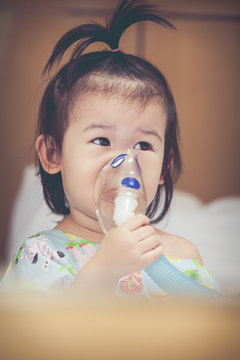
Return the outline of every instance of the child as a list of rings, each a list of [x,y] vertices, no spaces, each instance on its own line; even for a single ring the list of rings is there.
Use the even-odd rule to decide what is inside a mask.
[[[159,231],[151,225],[160,221],[168,211],[173,191],[173,184],[179,176],[181,169],[181,163],[178,142],[178,125],[174,99],[166,80],[159,70],[142,58],[126,54],[119,49],[119,43],[122,33],[131,25],[139,21],[148,20],[173,28],[171,23],[159,15],[157,8],[141,1],[124,0],[119,4],[106,28],[96,24],[78,26],[67,33],[58,42],[45,68],[45,72],[49,71],[71,45],[77,43],[71,58],[50,81],[44,94],[40,108],[36,147],[39,159],[38,167],[41,178],[45,200],[52,211],[65,217],[55,228],[35,235],[26,240],[11,263],[4,277],[3,284],[8,288],[43,290],[73,288],[84,291],[104,291],[151,296],[167,295],[147,275],[143,269],[158,259],[164,254],[180,271],[207,286],[217,289],[217,284],[207,271],[197,250],[190,242],[182,238]],[[141,214],[135,215],[118,227],[112,229],[104,236],[96,216],[96,205],[94,199],[94,188],[98,174],[107,162],[115,156],[131,148],[136,148],[146,190],[147,206],[146,215]],[[111,49],[98,52],[83,53],[87,46],[97,41],[106,43]],[[163,193],[164,200],[159,214],[159,203]]]

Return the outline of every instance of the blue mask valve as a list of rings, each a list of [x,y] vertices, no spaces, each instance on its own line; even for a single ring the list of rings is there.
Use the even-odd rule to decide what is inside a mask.
[[[132,177],[128,177],[124,178],[121,182],[122,185],[129,188],[138,190],[139,188],[140,190],[140,184],[138,180],[136,178]]]

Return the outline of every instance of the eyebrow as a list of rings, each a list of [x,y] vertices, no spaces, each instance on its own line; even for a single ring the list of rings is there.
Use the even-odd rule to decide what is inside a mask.
[[[87,126],[83,129],[84,132],[94,129],[108,129],[112,127],[111,125],[106,125],[95,123],[93,123]]]
[[[83,129],[84,132],[86,132],[93,129],[109,129],[113,127],[112,125],[106,125],[95,123],[91,123],[93,124],[90,124]],[[154,130],[144,130],[140,128],[138,130],[142,133],[146,135],[150,135],[154,136],[161,142],[163,142],[162,137]]]
[[[163,140],[161,136],[154,130],[147,130],[139,129],[140,132],[146,135],[151,135],[156,137],[161,141],[159,142],[163,142]]]

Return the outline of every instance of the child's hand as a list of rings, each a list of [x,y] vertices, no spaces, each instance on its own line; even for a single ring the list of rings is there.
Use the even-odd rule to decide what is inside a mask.
[[[145,215],[139,214],[132,217],[120,226],[112,229],[108,232],[102,241],[96,254],[91,260],[98,266],[100,271],[106,271],[110,275],[117,280],[122,277],[131,273],[142,270],[155,261],[164,254],[161,244],[161,237],[152,226],[149,225],[149,220]]]

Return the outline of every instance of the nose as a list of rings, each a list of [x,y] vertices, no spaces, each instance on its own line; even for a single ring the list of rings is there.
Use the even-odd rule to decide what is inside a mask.
[[[126,156],[128,156],[130,162],[135,160],[136,161],[137,161],[139,167],[138,158],[138,154],[136,150],[134,149],[127,149],[127,150],[113,158],[112,163],[111,161],[111,165],[114,169],[115,168],[121,165],[125,160]]]

